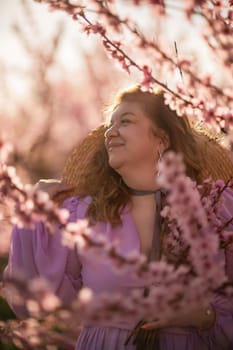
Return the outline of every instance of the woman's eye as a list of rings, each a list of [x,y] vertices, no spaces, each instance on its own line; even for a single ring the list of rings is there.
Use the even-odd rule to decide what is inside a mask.
[[[130,122],[130,120],[126,119],[122,119],[121,122],[123,124],[131,123]]]

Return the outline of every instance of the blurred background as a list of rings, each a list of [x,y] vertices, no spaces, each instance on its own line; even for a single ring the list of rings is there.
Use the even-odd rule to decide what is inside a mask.
[[[31,0],[0,0],[0,137],[13,145],[14,150],[10,163],[15,166],[22,182],[34,184],[41,178],[60,178],[64,165],[72,150],[89,132],[103,121],[103,111],[117,90],[140,81],[142,77],[133,68],[130,75],[123,71],[119,64],[108,57],[97,35],[87,35],[83,33],[78,23],[69,18],[68,14],[57,11],[49,11],[47,6]],[[132,7],[133,0],[116,0],[116,10],[122,18],[130,17],[137,25],[137,29],[149,38],[159,44],[174,58],[186,57],[192,60],[192,69],[202,73],[214,75],[216,80],[225,81],[224,72],[217,69],[218,64],[211,55],[201,36],[203,25],[202,16],[195,16],[191,22],[187,21],[183,12],[184,0],[168,0],[168,17],[159,16],[147,3],[138,7]],[[122,40],[125,50],[138,64],[146,64],[152,67],[154,76],[170,86],[182,80],[179,70],[173,71],[166,70],[166,64],[162,69],[156,66],[156,61],[147,51],[137,49],[133,38],[125,33],[111,34],[111,28],[107,26],[107,30],[115,40]],[[4,213],[4,219],[0,220],[1,239],[0,248],[0,273],[5,265],[9,246],[9,236],[11,228],[9,224],[9,216],[0,202],[1,209]],[[15,317],[4,301],[0,297],[0,319],[6,319]],[[3,344],[0,339],[0,349],[16,349],[12,346]],[[89,15],[95,18],[94,12]]]
[[[77,25],[66,14],[59,12],[49,12],[47,7],[33,1],[9,0],[10,1],[0,0],[0,110],[1,136],[11,142],[15,149],[13,163],[17,166],[17,170],[24,182],[34,183],[41,178],[59,178],[65,161],[72,148],[92,129],[96,127],[102,120],[102,107],[109,91],[116,89],[129,79],[118,70],[108,59],[99,42],[94,38],[89,38],[78,30]]]
[[[88,36],[80,30],[80,26],[65,13],[58,11],[49,11],[47,5],[34,2],[33,0],[0,0],[0,112],[1,136],[13,144],[15,151],[12,161],[24,182],[34,183],[41,178],[59,178],[66,159],[75,145],[103,120],[103,109],[117,90],[130,84],[137,82],[139,78],[138,73],[132,70],[130,75],[123,71],[118,63],[108,58],[97,35]],[[182,11],[182,1],[170,2],[169,8],[170,14],[169,18],[161,17],[152,12],[148,4],[137,9],[132,9],[130,0],[117,0],[117,10],[121,16],[125,17],[129,14],[137,24],[139,29],[146,35],[168,47],[171,55],[176,56],[174,42],[177,46],[180,54],[187,53],[192,59],[196,56],[196,65],[199,58],[197,46],[202,44],[199,36],[201,24],[200,18],[196,18],[192,23],[188,23],[184,18]],[[134,55],[135,60],[141,63],[152,64],[148,54],[137,51]],[[180,79],[180,75],[170,77],[168,71],[166,76],[154,67],[156,77],[160,78],[169,83],[175,78]],[[131,52],[134,47],[133,38],[124,36],[127,52]],[[201,65],[204,66],[205,58],[205,45],[202,46]],[[208,64],[208,70],[212,67]]]

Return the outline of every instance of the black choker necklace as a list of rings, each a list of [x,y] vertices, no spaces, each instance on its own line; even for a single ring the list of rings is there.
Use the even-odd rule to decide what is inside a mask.
[[[127,186],[128,192],[132,195],[137,196],[141,196],[153,194],[158,193],[156,192],[160,191],[160,189],[154,190],[141,190],[133,189]]]

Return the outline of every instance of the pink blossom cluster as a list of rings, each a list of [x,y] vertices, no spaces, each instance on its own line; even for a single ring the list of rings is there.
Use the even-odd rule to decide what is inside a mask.
[[[97,259],[108,259],[112,267],[114,273],[124,273],[126,269],[131,271],[133,276],[138,279],[140,287],[134,288],[124,296],[112,293],[95,295],[89,290],[82,290],[72,305],[67,308],[61,306],[60,302],[51,290],[49,284],[42,279],[27,281],[15,277],[7,282],[16,290],[15,297],[19,304],[26,300],[24,306],[33,317],[41,317],[48,313],[56,313],[58,319],[76,323],[82,314],[82,319],[93,323],[104,324],[110,321],[117,321],[123,318],[132,321],[143,318],[152,319],[156,314],[171,317],[180,309],[203,304],[210,298],[212,292],[218,289],[226,281],[224,267],[221,260],[214,264],[218,252],[219,242],[217,233],[218,221],[210,222],[212,216],[210,208],[216,207],[223,190],[223,184],[219,182],[212,188],[210,199],[205,200],[206,192],[201,196],[194,183],[184,175],[185,170],[181,158],[169,152],[159,166],[160,182],[167,192],[168,204],[161,213],[174,223],[170,228],[176,228],[174,235],[180,235],[188,248],[188,259],[180,262],[177,266],[162,260],[158,262],[147,263],[146,257],[134,252],[124,256],[119,252],[116,242],[110,242],[101,235],[95,235],[88,226],[86,221],[68,222],[68,215],[60,217],[50,202],[43,202],[38,213],[38,199],[35,195],[29,200],[35,205],[23,205],[24,200],[27,204],[29,196],[23,187],[13,189],[23,197],[20,201],[20,211],[21,224],[26,227],[30,222],[23,217],[30,218],[31,222],[39,219],[45,222],[57,222],[62,230],[63,243],[68,245],[72,249],[77,246],[81,254],[97,254]],[[150,296],[142,298],[143,289],[146,285],[150,288]],[[8,190],[11,200],[17,204],[19,200],[16,194]],[[10,184],[15,183],[10,178]],[[48,208],[45,203],[50,203]]]
[[[206,4],[202,7],[203,9],[203,14],[207,20],[206,24],[204,37],[206,41],[211,49],[218,52],[225,66],[232,70],[231,66],[233,57],[233,51],[232,47],[233,43],[232,33],[232,29],[233,9],[225,5],[226,2],[222,0],[218,0],[212,8]],[[222,12],[224,8],[224,13]]]
[[[233,189],[233,181],[228,181],[230,182],[226,184],[222,181],[220,180],[215,182],[208,197],[211,198],[211,196],[214,197],[214,201],[212,198],[212,207],[211,205],[212,211],[210,209],[208,213],[211,217],[212,219],[212,223],[217,222],[216,227],[216,229],[218,233],[220,241],[220,245],[222,248],[226,248],[232,246],[233,240],[233,216],[229,218],[224,222],[220,219],[221,215],[221,208],[222,200],[221,196],[228,187],[232,189]]]
[[[90,290],[84,290],[85,294],[87,294],[87,298],[80,294],[76,302],[74,302],[73,307],[77,314],[81,312],[84,319],[92,324],[106,324],[111,321],[118,322],[123,319],[133,323],[137,320],[144,318],[148,320],[154,319],[157,314],[159,319],[162,314],[164,318],[174,316],[177,312],[177,310],[182,310],[192,307],[194,308],[201,303],[205,303],[210,296],[206,291],[201,278],[195,278],[190,280],[188,284],[181,280],[172,280],[172,276],[169,274],[170,283],[161,283],[161,285],[150,286],[150,293],[148,297],[143,297],[143,289],[132,289],[128,294],[123,296],[119,293],[102,293],[94,296]]]
[[[179,115],[189,115],[199,120],[203,120],[211,124],[217,131],[224,130],[226,133],[233,124],[233,116],[232,111],[233,101],[232,88],[229,86],[226,88],[219,87],[214,83],[209,75],[204,76],[200,76],[194,70],[192,66],[192,61],[186,58],[180,57],[173,58],[171,54],[164,49],[162,43],[156,43],[148,39],[137,29],[137,25],[130,18],[121,18],[119,14],[114,10],[114,1],[106,6],[105,2],[92,0],[85,6],[76,1],[57,0],[57,1],[43,0],[39,1],[49,3],[54,9],[61,9],[72,15],[74,19],[79,20],[87,33],[94,33],[100,35],[105,48],[112,58],[118,61],[124,70],[130,73],[129,67],[133,67],[142,73],[143,77],[141,83],[143,89],[151,90],[156,83],[168,92],[166,100],[170,107],[176,110]],[[193,1],[185,1],[185,9],[187,16],[191,21],[191,14],[198,15],[202,17],[206,24],[204,31],[204,38],[220,62],[222,69],[226,71],[226,74],[232,74],[232,41],[233,35],[231,23],[232,12],[224,1],[212,2],[210,6],[204,1]],[[121,41],[118,33],[127,30],[134,38],[136,54],[142,53],[142,49],[150,55],[151,66],[138,63],[137,60],[128,54],[126,49],[123,49]],[[162,72],[175,72],[178,68],[183,78],[182,85],[172,89],[165,83],[156,78],[153,74],[152,65]],[[167,5],[162,1],[148,1],[153,6],[165,9]],[[94,22],[87,17],[88,11],[95,12],[98,17],[98,21]],[[108,33],[110,30],[119,37],[112,39]],[[137,0],[134,4],[137,8],[143,3]],[[109,27],[108,32],[104,26],[104,22]],[[214,38],[214,45],[212,39],[209,38]]]
[[[182,161],[181,155],[176,155],[172,152],[164,154],[164,159],[158,166],[158,170],[160,174],[159,179],[159,184],[168,191],[167,198],[168,205],[162,210],[162,215],[171,221],[176,224],[182,239],[187,243],[189,247],[188,256],[189,262],[192,266],[195,274],[199,276],[205,277],[205,282],[210,288],[214,289],[221,285],[225,280],[224,261],[219,261],[218,255],[220,245],[217,233],[217,227],[219,228],[220,222],[217,222],[213,214],[209,215],[213,206],[212,198],[214,194],[214,189],[212,190],[210,199],[202,198],[194,182],[190,178],[186,176],[184,165]]]
[[[193,267],[195,274],[202,277],[206,276],[205,283],[211,289],[219,288],[226,278],[224,267],[224,259],[220,259],[220,253],[219,249],[224,240],[225,246],[231,243],[232,232],[229,234],[224,233],[224,229],[232,223],[232,218],[226,223],[222,224],[219,213],[221,206],[221,195],[227,187],[232,187],[232,182],[226,185],[219,181],[215,183],[210,191],[202,197],[195,184],[184,174],[184,166],[181,160],[181,156],[169,153],[165,155],[163,162],[159,163],[159,171],[161,174],[159,178],[160,183],[168,192],[167,198],[168,206],[165,207],[162,213],[171,222],[176,225],[181,238],[186,243],[185,248],[189,247],[188,254],[189,262]]]
[[[32,317],[22,320],[18,320],[10,319],[6,321],[0,321],[0,338],[3,343],[12,343],[20,349],[26,349],[41,350],[46,348],[54,349],[58,347],[67,350],[73,350],[76,342],[77,336],[80,330],[76,322],[76,328],[71,323],[67,324],[67,320],[72,321],[69,311],[65,310],[61,312],[62,317],[58,318],[55,313],[41,319],[37,319]]]
[[[75,17],[78,13],[82,12],[83,8],[85,8],[86,7],[82,5],[82,1],[70,0],[33,0],[40,3],[42,2],[46,3],[50,5],[50,10],[63,10]]]
[[[0,164],[0,200],[6,203],[10,206],[14,206],[15,214],[11,220],[13,224],[17,224],[19,226],[23,226],[34,227],[35,221],[42,220],[53,232],[54,224],[60,223],[61,225],[65,224],[69,215],[68,211],[64,209],[59,209],[49,197],[47,193],[41,191],[37,191],[30,185],[23,185],[16,173],[16,169],[12,166],[9,166],[5,164]],[[5,152],[4,147],[2,152]],[[0,158],[1,154],[1,148],[0,151]]]
[[[109,242],[102,236],[94,237],[86,221],[79,221],[75,223],[68,222],[68,212],[62,209],[58,209],[46,193],[36,191],[29,186],[23,186],[19,179],[15,173],[15,169],[4,164],[1,169],[1,195],[13,203],[16,209],[15,215],[12,221],[21,226],[33,226],[36,221],[40,220],[53,231],[54,225],[58,224],[63,231],[63,242],[71,248],[78,244],[79,249],[88,249],[102,254],[109,258],[113,265],[114,269],[119,271],[128,266],[133,267],[133,271],[139,276],[144,278],[147,283],[153,282],[158,283],[164,280],[167,272],[165,265],[161,271],[161,266],[147,265],[145,257],[138,255],[140,254],[133,253],[128,256],[123,256],[119,253],[115,242]]]
[[[170,316],[177,311],[177,308],[185,308],[190,304],[194,306],[202,301],[207,301],[211,291],[217,290],[226,280],[224,262],[218,259],[218,252],[220,243],[217,228],[220,229],[220,222],[210,210],[216,208],[214,213],[218,214],[217,205],[224,190],[227,186],[220,182],[216,182],[212,188],[208,199],[209,192],[200,194],[195,185],[184,173],[185,169],[180,157],[173,154],[167,154],[160,166],[160,183],[168,192],[168,206],[163,210],[163,215],[176,222],[176,227],[175,235],[179,235],[189,248],[189,259],[176,269],[164,261],[148,264],[145,258],[135,253],[123,257],[117,251],[117,247],[102,237],[96,239],[83,231],[82,236],[85,242],[81,244],[85,251],[93,248],[110,258],[114,268],[128,268],[131,263],[132,272],[136,272],[144,285],[152,286],[150,297],[145,299],[141,298],[143,290],[133,291],[123,298],[118,295],[92,295],[91,291],[84,291],[84,301],[82,293],[74,306],[78,311],[82,310],[83,317],[89,321],[103,324],[111,320],[118,321],[123,315],[130,320],[143,317],[153,318],[156,313]],[[168,235],[174,235],[171,231]],[[169,294],[165,293],[169,288]]]
[[[17,308],[18,307],[23,306],[31,316],[39,318],[47,313],[52,311],[58,308],[61,304],[60,299],[54,294],[48,281],[42,277],[36,277],[30,280],[31,281],[26,281],[23,275],[20,275],[12,277],[6,277],[7,288],[4,289],[2,295],[6,297],[10,300],[12,305]]]
[[[2,195],[6,196],[16,205],[16,222],[23,226],[33,225],[35,221],[42,220],[50,228],[58,224],[62,230],[63,243],[74,249],[76,245],[81,253],[89,251],[90,254],[99,254],[99,259],[103,257],[109,259],[114,271],[124,273],[125,269],[130,269],[135,276],[139,277],[143,286],[151,284],[163,289],[169,287],[169,295],[163,305],[170,305],[169,299],[175,298],[171,290],[174,286],[174,293],[178,289],[185,301],[187,282],[200,284],[200,289],[195,288],[196,292],[200,294],[200,290],[216,290],[225,280],[225,275],[222,263],[214,264],[219,246],[219,236],[216,231],[221,230],[220,223],[216,218],[218,214],[218,203],[224,188],[223,183],[217,182],[210,192],[210,198],[204,193],[202,197],[196,186],[185,174],[185,168],[180,156],[172,153],[167,153],[159,165],[159,179],[161,186],[168,191],[167,198],[168,204],[161,213],[169,218],[171,231],[169,235],[176,237],[180,236],[186,247],[188,246],[188,260],[180,262],[184,265],[176,267],[163,261],[147,264],[146,257],[134,252],[127,255],[120,254],[116,242],[110,242],[102,235],[96,236],[88,226],[87,221],[68,222],[68,212],[57,208],[45,193],[38,192],[29,187],[22,185],[12,170],[4,164],[1,169],[1,187]],[[32,300],[27,307],[35,312],[41,310],[36,307],[36,303]],[[40,301],[43,293],[36,296]],[[196,300],[196,293],[192,298]],[[196,279],[192,277],[195,272]],[[152,307],[149,303],[149,308],[146,312]],[[169,312],[169,308],[163,311]],[[214,214],[210,211],[214,209]],[[161,302],[157,304],[162,306]]]
[[[205,80],[201,81],[193,79],[192,75],[188,75],[188,83],[190,96],[187,96],[185,87],[177,86],[177,95],[167,92],[165,94],[165,103],[168,104],[171,109],[176,111],[179,116],[187,115],[191,117],[195,120],[203,122],[203,121],[215,130],[215,132],[219,133],[223,131],[228,133],[232,129],[233,119],[232,109],[233,101],[232,93],[224,90],[219,93],[217,89],[212,89],[205,84]],[[179,97],[183,95],[183,99]],[[224,97],[221,95],[225,93]]]
[[[179,308],[187,308],[192,303],[193,307],[207,300],[208,296],[205,292],[203,281],[195,279],[189,281],[190,290],[187,294],[187,271],[184,267],[180,267],[176,272],[172,266],[168,267],[165,262],[159,262],[157,268],[154,263],[154,271],[158,271],[160,276],[160,283],[150,287],[150,296],[146,298],[142,298],[143,292],[143,288],[133,289],[124,297],[119,293],[106,293],[94,294],[89,288],[84,288],[80,291],[76,300],[70,305],[66,306],[62,306],[57,298],[51,291],[49,284],[42,279],[37,279],[30,281],[13,280],[8,283],[12,283],[11,288],[16,288],[14,295],[15,299],[14,302],[17,303],[17,296],[19,305],[22,303],[22,297],[26,301],[24,306],[30,315],[36,318],[40,318],[52,313],[55,317],[57,323],[62,321],[77,326],[82,318],[82,322],[91,322],[91,324],[105,325],[112,321],[117,322],[123,319],[133,323],[137,319],[143,318],[152,319],[156,315],[173,316]],[[12,292],[9,288],[8,292]]]
[[[215,228],[215,230],[219,233],[220,241],[220,246],[225,247],[233,242],[233,239],[230,240],[230,236],[232,236],[232,232],[230,231],[230,227],[233,222],[233,216],[225,222],[222,222],[221,213],[221,209],[223,202],[222,194],[229,188],[233,189],[233,182],[229,180],[226,184],[223,180],[218,180],[214,182],[209,181],[211,180],[207,180],[200,186],[198,186],[199,190],[202,195],[201,199],[203,207],[207,213],[208,221],[210,221]],[[224,238],[225,234],[228,237],[226,241]],[[227,229],[228,233],[225,232]]]
[[[108,259],[112,268],[115,273],[123,273],[130,268],[131,273],[143,280],[142,285],[158,284],[165,283],[171,283],[171,277],[172,281],[179,280],[184,275],[184,271],[189,271],[184,268],[174,270],[173,265],[169,265],[164,262],[148,263],[146,257],[137,252],[133,251],[123,256],[119,251],[117,241],[109,241],[107,238],[100,234],[96,235],[90,228],[86,220],[77,220],[79,221],[69,223],[64,227],[62,235],[63,237],[63,243],[71,248],[75,248],[77,246],[80,254],[89,254],[94,255],[98,258]]]

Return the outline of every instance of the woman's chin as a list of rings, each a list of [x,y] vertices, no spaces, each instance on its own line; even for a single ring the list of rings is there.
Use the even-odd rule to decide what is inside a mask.
[[[111,167],[112,168],[116,171],[117,171],[122,167],[123,163],[123,162],[118,159],[109,158],[109,164]]]

